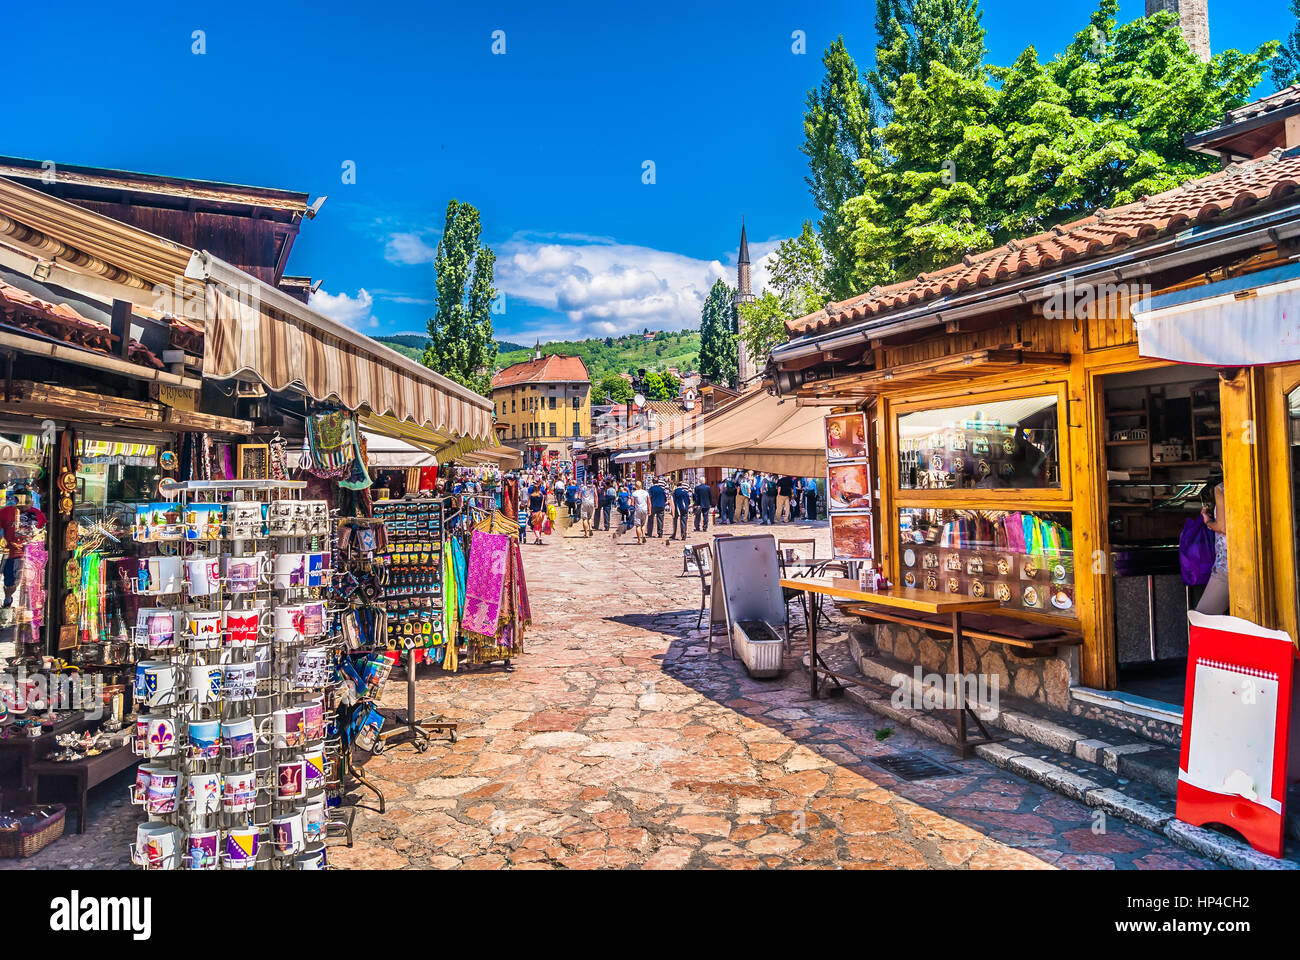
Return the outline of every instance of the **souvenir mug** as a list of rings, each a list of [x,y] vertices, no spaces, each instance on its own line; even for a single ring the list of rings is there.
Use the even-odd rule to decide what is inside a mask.
[[[308,843],[325,839],[327,815],[325,802],[322,798],[308,803],[305,807],[303,813],[305,838]]]
[[[264,530],[262,504],[255,502],[235,502],[225,504],[225,517],[231,539],[249,539],[261,537]]]
[[[131,852],[131,859],[136,865],[149,869],[174,869],[178,867],[181,853],[182,833],[179,827],[173,826],[163,822],[151,821],[140,824],[137,828],[136,842]]]
[[[148,758],[170,757],[176,754],[176,725],[172,717],[165,715],[151,715],[146,718],[146,737],[144,755]]]
[[[153,650],[169,649],[175,647],[177,630],[177,614],[171,610],[154,608],[141,608],[137,615],[137,634],[143,634],[148,649]]]
[[[225,610],[222,614],[226,645],[234,647],[242,647],[257,643],[265,612],[258,606],[247,610]]]
[[[222,804],[225,810],[232,813],[247,811],[254,808],[257,796],[256,773],[252,771],[227,773],[222,775]]]
[[[223,671],[221,665],[196,665],[189,668],[189,697],[192,703],[211,703],[221,699],[223,688]]]
[[[148,724],[146,715],[141,715],[137,717],[135,729],[135,736],[133,742],[133,751],[135,755],[143,757],[146,751],[147,733]]]
[[[185,613],[185,622],[189,648],[194,650],[218,648],[221,644],[223,618],[221,612],[202,612],[196,611]]]
[[[152,769],[149,765],[143,764],[137,767],[135,781],[129,789],[130,800],[133,805],[143,805],[145,802]]]
[[[225,558],[227,591],[231,593],[244,593],[256,590],[262,582],[269,568],[268,555],[259,552],[251,555]]]
[[[272,819],[272,836],[279,855],[294,855],[303,851],[305,840],[304,816],[302,810],[296,810],[292,813]]]
[[[220,589],[220,559],[216,557],[208,557],[203,554],[196,554],[185,561],[186,573],[188,584],[188,592],[191,597],[205,596],[217,593]]]
[[[217,869],[219,865],[220,845],[220,834],[216,832],[190,833],[186,839],[187,852],[185,858],[188,869],[205,870]]]
[[[182,570],[183,566],[182,558],[178,556],[149,557],[147,563],[148,585],[147,593],[161,595],[179,593],[183,586]]]
[[[304,755],[305,771],[305,789],[309,792],[319,787],[323,786],[325,778],[325,764],[323,747],[316,747],[307,750]]]
[[[195,818],[216,813],[221,805],[223,783],[221,775],[216,773],[200,773],[190,775],[186,784],[185,795],[190,814]]]
[[[150,771],[148,787],[145,796],[145,806],[147,813],[154,815],[170,814],[176,811],[180,777],[179,771],[162,768],[155,768]]]
[[[189,751],[191,758],[205,760],[219,758],[221,751],[220,732],[221,724],[219,720],[201,720],[188,723]]]
[[[302,688],[316,688],[328,686],[330,668],[328,651],[322,647],[313,647],[298,651],[294,678],[295,686]],[[307,739],[317,739],[311,736]]]
[[[153,708],[174,704],[178,699],[179,667],[168,661],[153,661],[148,660],[137,663],[134,695],[137,704]]]
[[[326,870],[326,849],[324,844],[312,844],[306,851],[295,857],[295,867],[300,870]]]
[[[306,794],[305,777],[306,762],[300,759],[277,764],[277,799],[282,800],[288,800],[301,798]]]
[[[227,664],[223,666],[222,691],[224,698],[233,702],[238,702],[250,700],[256,696],[257,680],[257,666],[254,662],[243,664]]]
[[[230,869],[251,869],[256,862],[259,850],[259,830],[255,828],[236,828],[228,831],[226,835],[224,861],[225,866]]]
[[[330,565],[330,554],[325,552],[307,554],[307,579],[306,586],[311,587],[320,587],[325,585]]]
[[[324,709],[321,700],[311,700],[300,705],[303,711],[304,736],[306,742],[322,739],[325,733],[324,722]]]
[[[234,758],[248,757],[254,755],[256,751],[257,728],[251,718],[226,721],[222,723],[222,740],[224,750],[227,756]]]
[[[272,720],[273,744],[277,749],[283,749],[301,746],[305,741],[304,716],[302,708],[297,706],[277,710],[273,713]]]
[[[307,555],[302,553],[285,553],[276,555],[273,562],[273,587],[282,590],[307,586]]]
[[[303,613],[304,617],[303,632],[306,637],[311,638],[321,636],[325,631],[326,618],[325,613],[325,604],[321,601],[309,601],[303,604]]]
[[[278,605],[274,610],[275,637],[276,641],[282,643],[292,643],[301,642],[306,639],[306,618],[304,604]]]

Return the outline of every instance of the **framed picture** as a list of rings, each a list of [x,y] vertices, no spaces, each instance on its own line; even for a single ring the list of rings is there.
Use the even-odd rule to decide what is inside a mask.
[[[249,479],[258,480],[270,478],[269,469],[269,444],[240,444],[237,448],[237,479]]]
[[[862,412],[828,415],[824,420],[826,454],[828,462],[865,459],[868,455],[866,414]]]
[[[874,537],[871,511],[857,511],[850,513],[831,514],[830,520],[832,555],[836,558],[868,560],[874,560]]]
[[[858,462],[832,463],[828,465],[828,491],[827,498],[828,510],[832,512],[843,510],[870,510],[872,506],[872,494],[869,464],[863,460]]]

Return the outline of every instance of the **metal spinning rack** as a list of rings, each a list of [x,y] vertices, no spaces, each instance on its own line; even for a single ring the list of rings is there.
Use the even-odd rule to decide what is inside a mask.
[[[170,599],[170,604],[146,610],[134,643],[172,672],[171,695],[160,698],[143,683],[144,702],[158,710],[145,715],[145,740],[137,727],[136,749],[160,769],[178,774],[172,804],[132,787],[131,801],[144,807],[148,818],[180,829],[175,864],[153,862],[147,852],[132,848],[132,861],[146,867],[182,865],[196,869],[324,869],[326,838],[343,833],[351,845],[351,820],[332,815],[327,794],[338,789],[342,769],[341,741],[332,721],[335,694],[332,665],[341,644],[323,599],[331,553],[328,503],[299,499],[305,482],[272,480],[165,482],[160,493],[178,499],[166,522],[135,530],[139,541],[157,545],[161,556],[180,559],[160,583],[152,583],[152,572],[137,584],[136,594]],[[218,722],[218,738],[201,744],[190,741],[189,723]],[[277,572],[277,558],[299,557],[298,567]],[[212,850],[193,854],[196,837],[210,837]],[[150,718],[156,718],[156,739],[148,734]],[[285,729],[274,729],[278,715]]]

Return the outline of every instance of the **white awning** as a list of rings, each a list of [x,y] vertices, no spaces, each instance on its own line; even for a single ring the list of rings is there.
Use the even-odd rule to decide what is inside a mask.
[[[1140,356],[1191,364],[1224,367],[1254,366],[1300,361],[1300,264],[1289,265],[1145,299],[1132,309]]]
[[[641,450],[643,451],[624,451],[613,455],[609,460],[613,463],[635,462],[648,459],[650,455],[649,451]]]

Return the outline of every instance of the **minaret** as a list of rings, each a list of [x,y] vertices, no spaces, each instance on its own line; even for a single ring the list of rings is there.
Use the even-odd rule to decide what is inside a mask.
[[[540,360],[542,357],[542,353],[540,343],[540,339],[538,338],[535,343],[535,350],[533,360]]]
[[[1180,30],[1193,53],[1204,62],[1210,59],[1210,34],[1208,20],[1208,0],[1145,0],[1146,17],[1164,11],[1172,12],[1177,18]]]
[[[738,308],[740,304],[756,300],[751,288],[751,266],[743,217],[738,259],[735,303]],[[755,358],[748,357],[749,352],[743,342],[738,342],[738,375],[743,389],[747,381],[757,375]],[[739,333],[743,323],[737,314],[737,329]]]

